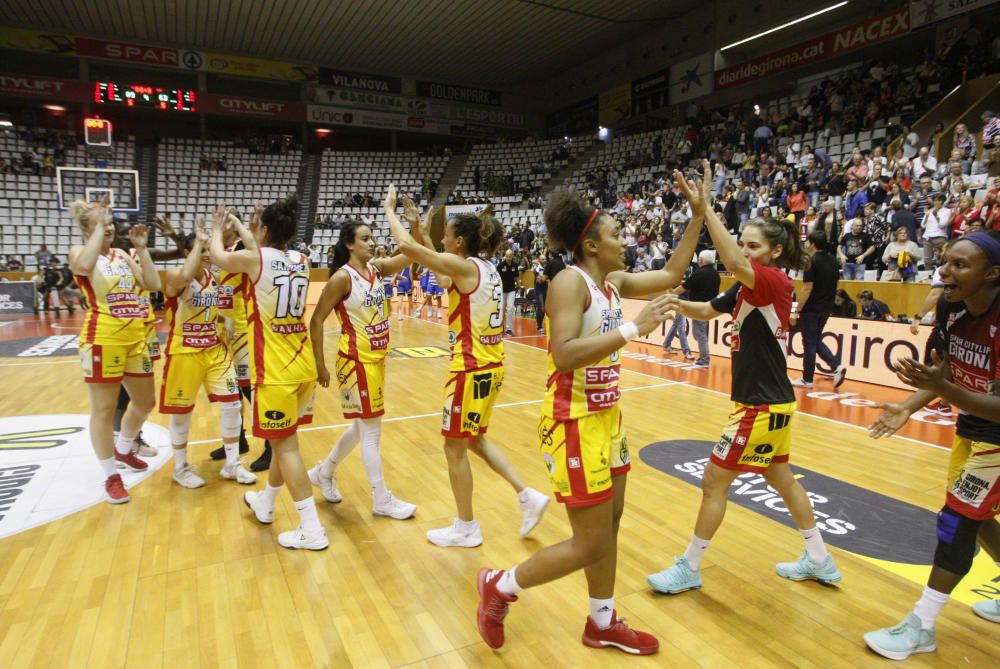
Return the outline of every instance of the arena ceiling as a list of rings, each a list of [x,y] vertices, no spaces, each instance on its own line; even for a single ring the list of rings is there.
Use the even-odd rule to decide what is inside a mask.
[[[181,2],[152,2],[148,0],[3,0],[3,24],[19,27],[166,46],[185,47],[321,65],[372,73],[391,74],[508,89],[556,75],[561,70],[588,60],[644,31],[681,16],[696,6],[696,0],[352,0],[185,0]]]

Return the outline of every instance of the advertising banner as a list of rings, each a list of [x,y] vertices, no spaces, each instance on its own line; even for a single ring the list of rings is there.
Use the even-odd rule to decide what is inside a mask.
[[[72,35],[56,32],[45,32],[9,27],[0,27],[0,48],[7,49],[65,55],[76,55],[75,39]]]
[[[416,81],[416,96],[459,102],[495,106],[502,106],[502,94],[498,91],[458,85],[424,81]]]
[[[628,82],[602,92],[599,96],[599,105],[598,120],[601,125],[609,125],[630,118],[632,111],[632,82]]]
[[[319,68],[315,66],[216,53],[210,53],[186,50],[181,52],[181,63],[188,69],[198,70],[226,75],[286,81],[313,82],[317,80]]]
[[[908,324],[843,318],[829,318],[822,340],[848,369],[847,378],[858,379],[884,386],[913,390],[897,379],[893,368],[894,362],[903,357],[921,359],[930,328],[921,328],[919,335],[911,336]],[[732,317],[723,314],[709,322],[709,343],[711,355],[729,358],[731,354]],[[787,364],[789,370],[802,370],[803,345],[801,333],[791,333]],[[623,304],[623,319],[627,322],[634,319],[648,302],[642,300],[624,299]],[[650,344],[661,345],[673,322],[666,321],[649,335],[637,340]],[[817,370],[823,373],[831,373],[821,359],[817,357]],[[688,337],[692,351],[698,350],[689,326]]]
[[[341,70],[321,67],[318,73],[319,84],[341,88],[374,92],[379,93],[389,93],[400,94],[402,90],[402,82],[400,78]]]
[[[0,282],[0,314],[33,313],[35,305],[35,284],[30,281],[5,282]]]
[[[306,87],[306,100],[311,103],[402,114],[448,121],[451,115],[451,105],[443,101],[409,97],[396,94],[350,89],[340,89],[325,87]]]
[[[940,20],[994,4],[999,0],[911,0],[910,4],[911,20],[911,27],[915,29],[935,22]]]
[[[448,122],[401,114],[311,104],[307,106],[307,120],[312,123],[419,132],[425,132],[437,134],[450,134],[451,127]]]
[[[80,37],[75,40],[77,53],[83,57],[104,59],[175,68],[181,67],[181,52],[177,49],[114,41],[99,40]]]
[[[669,86],[669,69],[666,69],[632,81],[632,95],[633,115],[640,115],[667,106],[669,102],[668,94]]]
[[[898,37],[910,32],[910,6],[905,6],[888,13],[865,20],[795,45],[715,72],[715,86],[720,89],[744,84],[773,74],[835,57],[865,47]]]
[[[701,97],[714,92],[714,53],[709,51],[681,62],[670,67],[670,103],[675,104]]]
[[[230,96],[205,93],[199,96],[200,110],[209,113],[293,121],[301,121],[305,119],[305,107],[302,103]]]
[[[88,97],[90,85],[84,82],[46,77],[8,73],[0,73],[0,94],[23,97],[41,98],[59,101],[82,101]]]
[[[518,128],[525,128],[527,119],[523,113],[491,108],[485,108],[456,104],[452,104],[450,111],[452,120],[457,122]]]

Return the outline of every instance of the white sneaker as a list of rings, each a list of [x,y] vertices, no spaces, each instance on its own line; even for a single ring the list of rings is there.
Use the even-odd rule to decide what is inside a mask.
[[[973,612],[984,619],[996,623],[1000,623],[1000,600],[995,599],[980,601],[973,604]]]
[[[410,519],[415,513],[417,507],[414,504],[406,502],[394,497],[390,490],[381,503],[375,502],[373,506],[373,515],[378,516],[385,516],[400,520]]]
[[[421,309],[417,309],[414,313],[413,311],[413,317],[416,318],[420,318],[421,316],[422,311]]]
[[[846,379],[847,369],[844,365],[840,365],[833,373],[833,382],[834,388],[838,388],[844,381]]]
[[[521,536],[525,536],[533,530],[540,521],[551,500],[548,496],[538,491],[531,488],[525,488],[528,498],[525,502],[518,502],[523,516],[520,532]]]
[[[322,527],[312,530],[304,530],[300,527],[292,531],[283,532],[278,535],[278,543],[285,548],[294,549],[304,549],[317,551],[326,549],[329,545],[326,533]]]
[[[266,505],[263,492],[247,492],[244,496],[244,501],[247,507],[252,510],[258,522],[262,524],[268,525],[272,523],[274,518],[274,508]]]
[[[241,484],[251,484],[257,482],[257,476],[245,468],[241,462],[237,461],[232,467],[228,463],[224,465],[220,471],[220,476],[225,479],[234,480]]]
[[[325,477],[321,474],[322,467],[321,463],[308,470],[308,477],[312,485],[319,488],[325,500],[331,503],[337,503],[341,502],[343,498],[336,486],[336,481],[335,476]]]
[[[186,488],[193,489],[201,487],[205,485],[205,480],[201,478],[189,463],[179,469],[175,469],[173,476],[173,480],[177,483]]]
[[[794,387],[812,389],[814,383],[805,381],[803,378],[799,378],[791,381],[791,385]]]
[[[471,527],[465,527],[463,521],[456,518],[451,526],[428,531],[426,536],[429,542],[442,547],[476,547],[482,544],[483,540],[478,521],[472,521]]]

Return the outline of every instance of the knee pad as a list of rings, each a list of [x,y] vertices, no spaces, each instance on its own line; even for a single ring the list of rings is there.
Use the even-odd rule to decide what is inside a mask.
[[[192,412],[181,414],[172,414],[169,423],[169,432],[172,446],[178,446],[183,445],[187,443],[192,417]]]
[[[116,406],[117,410],[122,411],[126,410],[130,403],[131,399],[125,387],[123,382],[120,387],[119,393]]]
[[[224,441],[235,441],[239,436],[240,430],[242,426],[242,403],[238,400],[220,403],[221,413],[220,423],[221,427],[221,435]]]
[[[976,550],[977,534],[982,521],[970,519],[948,507],[944,507],[937,515],[937,534],[938,542],[933,561],[934,565],[955,574],[964,575],[968,573],[971,567]]]

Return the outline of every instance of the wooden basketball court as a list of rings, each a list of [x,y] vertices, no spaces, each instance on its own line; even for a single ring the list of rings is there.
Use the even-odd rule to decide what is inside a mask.
[[[447,362],[444,323],[405,318],[393,322],[382,447],[387,484],[401,497],[418,505],[417,517],[407,522],[375,517],[359,455],[352,455],[337,473],[344,502],[331,506],[316,496],[331,545],[324,553],[293,552],[278,547],[274,536],[298,522],[290,498],[283,492],[273,527],[258,526],[241,500],[246,488],[220,478],[207,453],[218,445],[218,412],[202,399],[193,418],[191,460],[209,484],[193,491],[172,483],[170,463],[131,490],[133,502],[119,507],[101,503],[0,540],[0,667],[638,667],[887,667],[890,663],[866,650],[861,634],[900,621],[919,596],[928,567],[893,563],[894,541],[931,530],[902,527],[891,506],[849,504],[862,490],[925,518],[941,507],[950,433],[949,427],[916,422],[899,437],[874,442],[860,427],[875,418],[876,410],[843,400],[899,398],[904,393],[850,381],[839,390],[843,397],[802,397],[796,421],[792,463],[804,469],[804,487],[823,475],[843,490],[844,503],[825,507],[830,517],[844,516],[869,539],[857,550],[843,549],[825,534],[845,579],[836,587],[786,581],[774,574],[774,562],[794,560],[803,549],[799,533],[752,507],[733,504],[703,563],[704,589],[672,597],[652,593],[644,577],[669,565],[688,543],[700,497],[696,482],[650,465],[654,453],[668,457],[679,442],[714,442],[728,414],[728,360],[715,359],[709,371],[656,365],[663,351],[635,344],[624,364],[622,404],[633,463],[621,536],[616,608],[632,624],[660,637],[660,654],[642,659],[587,648],[579,642],[588,608],[583,573],[522,593],[507,619],[507,645],[495,653],[481,641],[475,625],[476,573],[481,566],[511,567],[542,546],[570,536],[566,514],[555,502],[530,538],[520,539],[516,495],[477,459],[475,507],[486,542],[477,549],[441,549],[426,542],[425,531],[450,523],[454,510],[439,431],[442,388]],[[534,323],[522,319],[520,335],[507,346],[506,382],[488,434],[505,449],[529,485],[547,491],[547,476],[536,446],[536,424],[544,386],[544,340],[533,335]],[[0,418],[87,413],[87,398],[76,356],[18,357],[14,344],[0,361]],[[911,657],[907,666],[992,667],[1000,666],[1000,627],[974,616],[968,602],[1000,594],[996,567],[982,555],[938,622],[938,652]],[[314,424],[299,434],[306,465],[321,460],[344,428],[336,389],[319,389]],[[61,315],[0,322],[0,344],[76,333],[81,318]],[[328,325],[327,351],[336,347],[336,319]],[[10,443],[0,434],[0,469]],[[834,396],[829,382],[819,381],[815,390]],[[260,451],[260,441],[252,439],[251,458]],[[155,413],[150,420],[165,426],[167,419]]]

